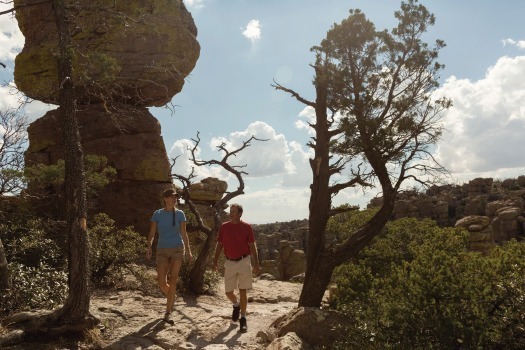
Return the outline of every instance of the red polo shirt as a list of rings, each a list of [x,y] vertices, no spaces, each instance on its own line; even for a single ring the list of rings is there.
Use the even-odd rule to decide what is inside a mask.
[[[217,241],[223,245],[225,256],[231,259],[235,259],[245,255],[251,254],[249,243],[253,243],[255,239],[251,225],[242,221],[236,224],[229,221],[223,224],[222,224],[218,234]]]

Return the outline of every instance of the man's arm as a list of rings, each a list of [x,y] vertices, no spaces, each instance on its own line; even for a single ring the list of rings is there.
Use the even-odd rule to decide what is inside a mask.
[[[218,259],[220,255],[223,248],[223,247],[222,243],[217,241],[215,250],[214,263],[214,269],[217,270],[218,270]]]
[[[253,268],[253,272],[257,275],[259,274],[260,270],[259,259],[258,254],[258,250],[255,242],[251,243],[249,243],[252,259]]]

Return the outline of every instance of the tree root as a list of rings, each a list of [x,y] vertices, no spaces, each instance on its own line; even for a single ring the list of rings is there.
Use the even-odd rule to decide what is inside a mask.
[[[2,320],[2,325],[8,332],[0,335],[0,348],[15,345],[29,339],[36,337],[43,337],[47,338],[61,336],[82,338],[86,332],[94,329],[96,325],[100,323],[100,319],[88,313],[84,318],[73,323],[64,323],[57,311],[43,310],[19,313],[9,316]]]

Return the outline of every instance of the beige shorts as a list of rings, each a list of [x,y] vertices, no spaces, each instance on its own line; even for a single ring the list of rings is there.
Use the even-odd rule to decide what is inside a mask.
[[[224,276],[225,286],[225,292],[230,292],[236,289],[252,289],[252,274],[251,257],[247,256],[239,261],[234,262],[234,261],[225,260],[224,268],[225,268]]]
[[[180,246],[182,247],[170,248],[158,248],[156,254],[156,260],[157,264],[169,264],[170,260],[176,261],[177,260],[181,261],[183,260],[184,252],[184,247]]]

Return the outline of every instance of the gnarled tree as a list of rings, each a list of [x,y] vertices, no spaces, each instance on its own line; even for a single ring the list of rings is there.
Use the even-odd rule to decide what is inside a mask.
[[[316,93],[316,101],[309,101],[296,92],[277,83],[271,86],[290,94],[299,101],[315,110],[316,120],[311,126],[315,131],[315,136],[309,145],[316,152],[310,161],[313,177],[309,207],[309,238],[305,279],[299,302],[300,306],[319,307],[335,267],[355,257],[380,232],[391,216],[397,194],[409,179],[426,186],[437,176],[447,172],[432,156],[431,148],[439,139],[442,133],[440,121],[450,104],[449,99],[432,99],[432,93],[438,86],[438,73],[444,67],[437,62],[438,52],[445,44],[438,39],[432,47],[422,41],[422,36],[435,21],[434,16],[415,0],[401,3],[401,10],[394,12],[399,24],[390,31],[378,31],[360,10],[351,10],[349,17],[331,28],[320,45],[312,48],[316,58],[313,66],[315,73],[313,83]],[[341,211],[332,208],[332,199],[339,191],[352,187],[365,188],[379,184],[383,200],[380,209],[370,220],[350,234],[345,241],[335,245],[328,244],[326,240],[327,221]],[[348,174],[348,181],[337,182],[336,175]]]
[[[222,223],[221,214],[229,201],[238,196],[244,194],[244,181],[242,176],[249,174],[245,171],[241,169],[247,165],[233,165],[229,163],[230,159],[235,156],[240,152],[250,146],[252,141],[268,141],[251,136],[248,140],[244,141],[240,147],[234,150],[228,150],[224,143],[217,146],[218,150],[224,155],[221,160],[201,160],[196,158],[196,152],[201,141],[198,132],[196,139],[191,140],[195,143],[191,149],[191,156],[190,160],[197,166],[218,166],[235,176],[238,182],[237,189],[227,193],[219,200],[214,203],[213,208],[213,227],[207,226],[197,208],[191,200],[191,180],[195,177],[193,171],[187,176],[172,173],[171,176],[175,179],[179,180],[183,185],[183,197],[187,203],[191,211],[195,216],[197,224],[197,230],[206,234],[206,238],[199,252],[196,260],[189,274],[189,289],[193,292],[199,294],[204,293],[204,276],[210,258],[215,249],[215,245],[218,232]],[[176,159],[173,159],[171,168],[173,169]]]

